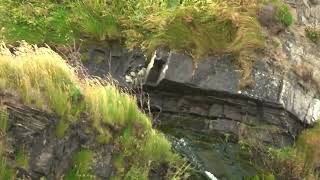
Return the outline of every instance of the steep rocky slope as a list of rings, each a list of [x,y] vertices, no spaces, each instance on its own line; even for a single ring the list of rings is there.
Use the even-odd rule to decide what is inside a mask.
[[[152,117],[154,126],[166,133],[177,151],[187,158],[193,168],[201,173],[190,178],[203,179],[210,177],[205,175],[205,171],[212,173],[220,179],[245,178],[263,177],[266,170],[273,178],[298,179],[312,173],[302,171],[309,168],[294,161],[276,161],[273,156],[254,163],[254,159],[264,158],[265,152],[256,152],[246,145],[259,147],[281,149],[294,145],[303,130],[313,127],[320,117],[320,45],[309,39],[305,29],[318,26],[320,20],[320,0],[285,0],[295,20],[294,24],[289,27],[276,21],[273,16],[277,8],[272,4],[262,4],[257,14],[265,40],[264,47],[251,48],[249,43],[240,49],[251,57],[240,61],[238,52],[224,50],[218,53],[212,53],[207,57],[192,57],[189,52],[194,52],[193,46],[186,46],[186,53],[176,50],[175,44],[168,40],[173,50],[161,47],[155,48],[150,45],[151,56],[138,48],[132,51],[122,47],[118,42],[113,42],[107,46],[104,41],[89,43],[79,52],[72,52],[60,47],[55,48],[69,59],[70,64],[82,67],[78,73],[81,78],[98,76],[102,79],[113,78],[118,81],[119,85],[136,95],[139,106]],[[135,139],[129,139],[129,150],[120,148],[122,141],[106,144],[97,142],[98,133],[88,132],[90,118],[86,114],[76,123],[71,125],[63,138],[56,137],[56,128],[62,118],[55,114],[25,105],[12,94],[2,93],[0,97],[0,104],[5,106],[9,115],[9,125],[5,151],[8,163],[16,169],[19,177],[57,179],[76,169],[75,154],[83,152],[90,157],[85,150],[90,149],[95,151],[89,174],[86,178],[109,179],[113,175],[121,174],[120,178],[139,177],[139,173],[151,179],[163,179],[176,175],[171,171],[188,169],[189,165],[178,163],[179,167],[170,167],[165,163],[155,166],[149,162],[141,166],[138,162],[141,157],[131,151],[141,144],[130,144]],[[102,127],[115,134],[116,140],[120,132],[122,137],[127,137],[126,129],[132,129],[140,137],[140,126],[127,127],[120,131],[118,125],[108,124]],[[28,152],[25,168],[17,162],[16,154],[20,148]],[[270,166],[267,161],[277,162],[281,167],[275,170],[269,167],[260,166],[266,164]],[[320,162],[314,162],[312,172],[319,173]],[[193,17],[182,17],[189,24]],[[192,39],[187,34],[181,42]],[[119,153],[127,153],[125,160]],[[180,179],[187,178],[183,171]],[[289,172],[282,172],[280,168],[286,168]],[[156,23],[149,24],[153,30]],[[154,144],[154,151],[160,148]],[[79,62],[81,56],[86,61]],[[317,138],[313,138],[312,143],[317,142]],[[198,37],[198,33],[192,35]],[[208,46],[216,44],[204,44]],[[207,47],[201,47],[209,51]],[[246,51],[249,46],[250,52]]]

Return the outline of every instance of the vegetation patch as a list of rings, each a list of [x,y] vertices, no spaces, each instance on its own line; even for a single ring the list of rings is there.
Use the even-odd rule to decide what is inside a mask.
[[[282,4],[277,7],[276,16],[277,20],[287,27],[288,27],[293,24],[294,20],[292,15],[291,13],[288,5],[283,3],[284,4]]]
[[[74,155],[73,160],[73,166],[70,171],[66,174],[65,180],[87,180],[91,179],[93,180],[97,178],[91,173],[91,166],[93,162],[94,154],[92,151],[84,149],[82,149]]]
[[[170,164],[175,167],[184,162],[176,155],[171,150],[171,145],[164,135],[152,128],[151,120],[143,113],[139,109],[134,98],[123,91],[118,89],[113,83],[95,79],[79,79],[76,75],[74,69],[69,66],[60,56],[48,48],[41,48],[24,44],[14,50],[13,55],[3,43],[0,52],[0,80],[4,89],[16,94],[20,95],[23,102],[29,105],[48,112],[52,112],[60,116],[60,120],[63,124],[57,127],[58,131],[65,132],[68,127],[63,125],[77,123],[81,115],[89,116],[88,120],[92,127],[98,134],[97,141],[101,143],[113,143],[117,148],[118,153],[122,156],[126,163],[123,169],[126,171],[119,171],[117,175],[120,179],[126,177],[128,172],[140,170],[143,177],[147,178],[150,169],[160,163]],[[63,133],[57,133],[63,136]]]
[[[15,157],[15,161],[16,163],[19,167],[24,169],[27,170],[29,169],[29,160],[28,153],[23,149],[20,150],[19,149]]]
[[[263,5],[267,5],[272,6],[273,9],[274,7],[274,11],[271,9],[267,10],[270,11],[266,14],[263,15],[265,16],[272,16],[272,20],[281,24],[285,27],[287,27],[291,26],[294,22],[294,18],[290,10],[290,8],[288,4],[287,4],[282,0],[260,0],[262,6]],[[261,17],[264,18],[271,18],[269,17]],[[269,23],[271,23],[270,21]]]
[[[6,111],[7,110],[2,109],[2,107],[0,107],[0,179],[9,180],[14,180],[15,178],[15,170],[8,166],[5,154],[6,142],[6,135],[8,120],[8,115]]]
[[[256,176],[261,178],[267,174],[274,176],[275,179],[297,179],[316,180],[320,178],[320,173],[318,168],[320,167],[319,161],[320,153],[320,141],[319,136],[320,132],[320,128],[319,124],[312,128],[304,130],[296,142],[293,147],[287,147],[279,149],[262,147],[263,146],[256,143],[254,144],[245,144],[246,148],[253,154],[253,162],[258,165],[258,169],[260,169],[262,175]]]
[[[0,7],[0,14],[2,18],[0,22],[3,26],[0,35],[4,41],[10,44],[20,40],[25,40],[30,43],[42,44],[46,43],[52,46],[58,46],[75,42],[79,44],[104,44],[115,41],[124,45],[129,49],[140,48],[149,56],[159,47],[165,47],[170,50],[184,53],[192,56],[195,61],[216,53],[231,53],[239,57],[237,63],[242,70],[243,82],[241,86],[245,87],[249,82],[253,59],[254,50],[264,47],[264,36],[256,17],[257,8],[261,4],[260,0],[163,0],[156,1],[142,0],[122,0],[118,1],[98,0],[54,1],[46,0],[42,1],[28,0],[23,1],[5,0]],[[278,19],[288,24],[290,23],[287,16],[287,7],[282,3],[277,14]]]
[[[320,42],[320,28],[318,27],[308,27],[304,30],[306,31],[306,36],[313,42],[317,44],[319,44]]]
[[[236,52],[250,48],[254,49],[263,46],[263,37],[260,30],[260,26],[255,17],[255,10],[260,1],[256,0],[234,0],[230,1],[216,0],[212,1],[206,0],[161,0],[156,2],[147,0],[114,1],[100,0],[54,1],[37,1],[31,0],[21,1],[5,0],[0,7],[0,14],[3,18],[0,21],[3,25],[1,33],[4,40],[8,43],[13,43],[18,40],[25,40],[31,43],[46,43],[52,45],[70,43],[74,40],[95,41],[117,40],[125,44],[130,48],[139,47],[145,50],[151,51],[160,46],[166,46],[172,50],[185,52],[197,58],[206,56],[212,53],[221,52]],[[278,14],[282,17],[282,13]]]

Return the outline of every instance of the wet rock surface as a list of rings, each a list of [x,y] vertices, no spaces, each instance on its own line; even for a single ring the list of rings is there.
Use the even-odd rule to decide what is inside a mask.
[[[207,173],[214,174],[215,178],[220,180],[239,179],[247,177],[252,177],[257,174],[257,170],[251,162],[247,159],[250,155],[249,151],[244,151],[241,146],[237,143],[228,142],[228,138],[219,138],[202,135],[188,130],[184,130],[177,128],[171,128],[163,130],[164,132],[173,136],[171,139],[174,148],[183,155],[188,158],[193,167],[198,170],[199,173],[192,176],[191,179],[207,179]]]

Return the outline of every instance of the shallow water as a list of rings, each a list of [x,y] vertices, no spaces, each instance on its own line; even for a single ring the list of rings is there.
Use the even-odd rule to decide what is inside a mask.
[[[206,135],[185,130],[177,129],[171,129],[165,128],[164,132],[172,138],[174,148],[184,156],[191,162],[192,166],[200,172],[209,171],[216,177],[220,180],[240,180],[246,177],[251,177],[256,175],[257,171],[254,166],[250,161],[249,152],[241,148],[239,144],[228,141],[227,138],[213,137]],[[205,177],[197,178],[195,179],[205,179]]]

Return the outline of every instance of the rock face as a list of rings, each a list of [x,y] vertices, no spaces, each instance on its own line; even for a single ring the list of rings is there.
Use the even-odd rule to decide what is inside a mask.
[[[149,93],[151,108],[155,113],[160,112],[159,119],[162,125],[187,129],[209,134],[218,134],[222,135],[229,134],[236,139],[252,137],[256,140],[281,147],[292,143],[304,126],[313,124],[318,119],[320,111],[320,102],[317,88],[312,81],[303,82],[301,78],[291,71],[284,71],[280,68],[275,67],[266,57],[256,60],[251,74],[253,82],[251,87],[246,89],[239,89],[239,84],[241,80],[241,70],[235,65],[233,56],[229,55],[210,57],[201,61],[195,69],[191,58],[182,54],[158,50],[150,61],[145,74],[144,91]],[[111,71],[123,85],[131,87],[135,81],[137,69],[143,69],[143,56],[134,56],[124,53],[116,58],[123,60],[124,67]],[[287,56],[294,62],[296,43],[288,46],[284,42],[284,49],[287,49]],[[109,73],[106,69],[104,74]]]
[[[10,166],[18,170],[18,178],[31,179],[37,180],[44,176],[49,180],[55,180],[60,178],[64,175],[72,168],[74,154],[85,148],[91,148],[95,149],[95,159],[99,159],[99,161],[94,161],[91,167],[95,175],[99,179],[109,179],[110,175],[114,172],[111,161],[113,149],[112,145],[102,145],[97,143],[92,134],[85,133],[85,130],[88,125],[80,123],[70,128],[63,138],[56,138],[56,128],[59,118],[26,106],[20,104],[7,102],[0,102],[6,106],[9,114],[9,120],[8,139],[6,153],[10,157],[15,157],[18,151],[24,150],[28,159],[28,169],[25,169],[18,164],[15,164],[16,160],[12,159],[12,163],[9,158]],[[5,99],[1,96],[0,96],[0,101]]]
[[[314,25],[319,23],[320,21],[320,1],[318,0],[286,0],[288,3],[296,7],[297,13],[297,19],[299,22],[300,23],[304,25]]]
[[[136,50],[132,52],[128,52],[128,50],[121,48],[104,49],[96,48],[91,48],[88,53],[88,60],[84,64],[88,70],[90,75],[104,77],[111,76],[121,84],[119,85],[125,85],[127,80],[125,75],[129,72],[135,72],[141,69],[145,64],[145,59],[144,55],[140,52]]]
[[[232,56],[225,56],[213,58],[209,58],[199,63],[197,68],[193,72],[193,64],[190,58],[181,54],[169,53],[166,63],[160,68],[151,69],[153,75],[158,73],[158,79],[154,82],[160,82],[156,84],[147,80],[145,84],[152,86],[165,86],[164,83],[174,84],[178,84],[187,88],[190,87],[210,92],[214,95],[214,92],[228,94],[234,96],[244,97],[283,108],[286,111],[299,119],[302,123],[311,124],[317,120],[320,114],[320,107],[319,100],[317,97],[317,91],[312,89],[306,89],[302,86],[293,73],[286,73],[278,72],[263,61],[258,61],[254,66],[252,74],[253,83],[252,87],[241,91],[238,86],[240,82],[241,78],[240,70],[234,65]],[[165,90],[168,91],[172,90],[176,87],[169,87]],[[182,87],[179,93],[186,92]]]
[[[304,110],[299,104],[306,101],[309,103],[318,102],[312,96],[306,95],[298,85],[294,86],[280,73],[270,72],[264,63],[257,64],[252,74],[255,83],[251,89],[243,90],[239,90],[238,85],[241,79],[241,75],[232,61],[232,56],[225,56],[217,58],[211,58],[201,62],[193,73],[192,60],[186,56],[179,54],[169,53],[166,63],[160,68],[150,68],[150,74],[158,74],[159,79],[149,82],[147,77],[145,90],[149,92],[151,99],[151,106],[158,109],[161,112],[159,118],[161,121],[161,125],[178,127],[208,134],[229,134],[236,138],[248,138],[253,137],[261,142],[278,146],[284,146],[290,144],[294,141],[295,137],[301,130],[304,122],[309,123],[313,122],[315,117],[319,111],[314,109],[318,108],[317,103],[308,106]],[[153,82],[160,82],[156,84]]]

